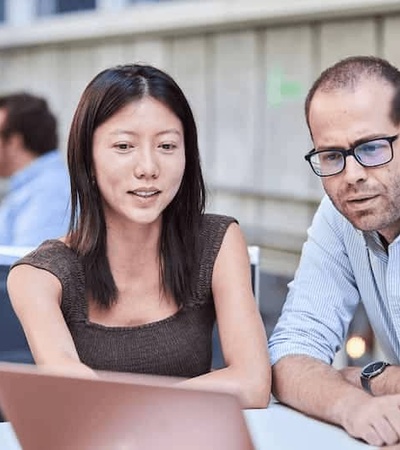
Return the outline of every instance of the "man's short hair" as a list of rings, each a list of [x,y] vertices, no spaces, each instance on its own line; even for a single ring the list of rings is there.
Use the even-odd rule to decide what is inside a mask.
[[[305,103],[305,112],[307,124],[310,130],[309,115],[311,102],[314,96],[317,91],[330,92],[335,90],[346,89],[353,90],[360,81],[367,79],[383,80],[393,86],[395,90],[390,117],[395,125],[400,124],[400,71],[386,60],[378,57],[370,56],[353,56],[344,59],[323,71],[314,83],[308,93]]]
[[[0,136],[6,139],[15,134],[21,135],[23,139],[25,147],[37,155],[41,155],[57,148],[58,144],[57,127],[56,118],[50,110],[45,99],[25,92],[17,92],[11,94],[0,96],[0,109],[6,110],[6,118],[4,123],[0,130]]]

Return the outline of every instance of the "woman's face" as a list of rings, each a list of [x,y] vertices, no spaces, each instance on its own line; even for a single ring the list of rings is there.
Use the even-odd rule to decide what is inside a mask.
[[[121,109],[95,130],[93,138],[93,154],[94,174],[102,199],[107,224],[118,222],[124,223],[149,224],[161,221],[162,213],[175,196],[180,186],[185,168],[185,151],[183,127],[178,117],[162,103],[150,97],[144,97],[143,99],[130,103]]]

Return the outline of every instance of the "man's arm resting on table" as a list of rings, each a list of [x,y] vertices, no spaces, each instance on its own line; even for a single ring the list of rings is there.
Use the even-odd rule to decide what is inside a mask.
[[[400,394],[400,366],[389,366],[381,373],[370,380],[370,385],[372,393],[375,396],[389,395]],[[361,368],[359,367],[347,367],[340,370],[341,373],[346,380],[354,386],[362,389],[360,378]]]
[[[323,362],[311,357],[302,355],[289,355],[278,361],[273,367],[273,393],[279,401],[318,419],[342,426],[353,437],[360,438],[373,445],[395,444],[400,439],[400,395],[373,397],[347,381],[340,371]]]

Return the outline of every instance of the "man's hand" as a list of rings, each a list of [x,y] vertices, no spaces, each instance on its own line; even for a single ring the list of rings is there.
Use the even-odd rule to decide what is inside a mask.
[[[344,404],[341,423],[347,432],[354,437],[363,439],[368,443],[375,446],[392,445],[397,444],[400,440],[400,394],[375,397],[371,396],[360,400],[359,398],[356,403],[348,402]]]
[[[315,418],[343,427],[349,435],[361,439],[374,446],[394,445],[400,442],[400,394],[373,396],[355,385],[360,373],[360,368],[347,368],[340,371],[325,363],[307,356],[299,355],[289,355],[276,363],[273,367],[274,375],[273,379],[274,395],[280,401]],[[386,372],[393,368],[398,371],[400,367],[391,366],[372,381],[374,382],[386,377]],[[375,383],[373,390],[378,387]]]

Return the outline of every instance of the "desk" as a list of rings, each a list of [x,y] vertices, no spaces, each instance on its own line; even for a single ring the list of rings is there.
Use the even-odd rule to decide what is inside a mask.
[[[307,417],[280,404],[272,403],[267,409],[257,410],[245,410],[244,414],[255,445],[256,450],[370,450],[374,448],[349,437],[342,429],[318,421]],[[17,441],[10,423],[0,423],[0,450],[22,450]]]
[[[364,443],[352,438],[341,428],[321,422],[311,418],[280,404],[275,403],[271,403],[267,409],[259,410],[245,410],[245,418],[256,449],[257,450],[371,450],[375,448]]]

